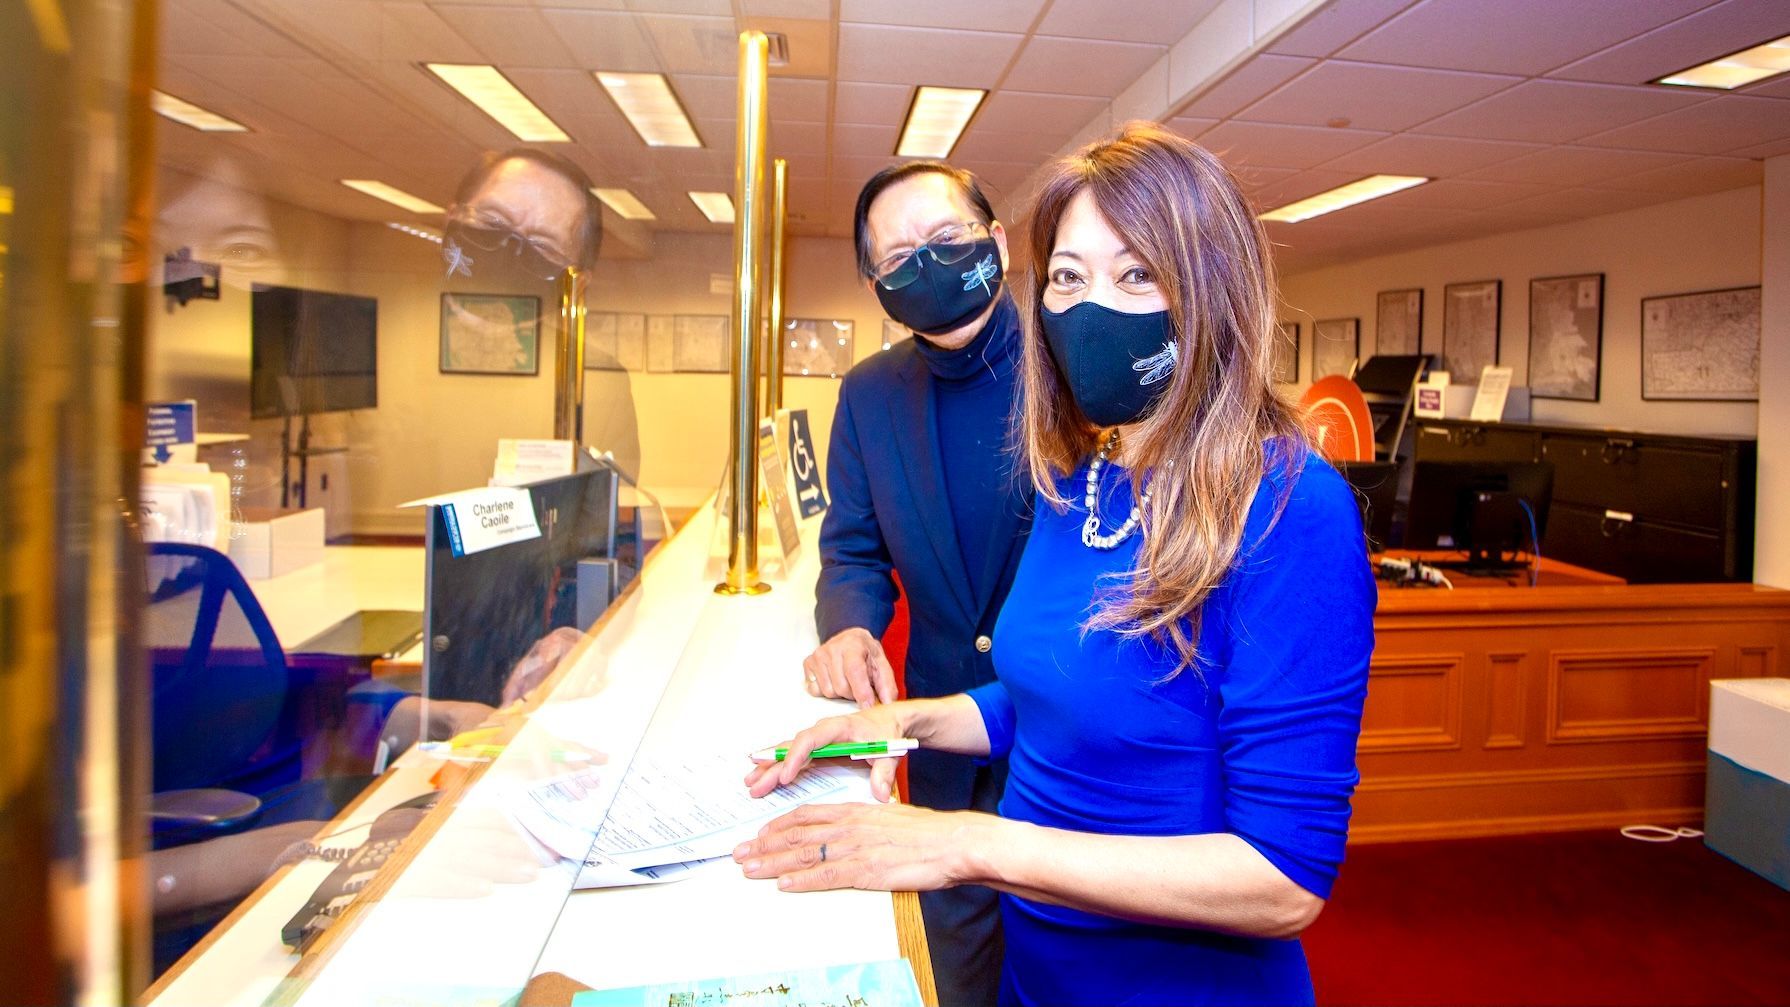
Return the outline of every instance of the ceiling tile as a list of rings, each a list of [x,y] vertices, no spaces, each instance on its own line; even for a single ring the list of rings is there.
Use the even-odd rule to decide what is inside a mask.
[[[1046,0],[976,0],[972,3],[961,0],[903,0],[899,3],[891,3],[886,0],[841,0],[839,19],[846,24],[856,23],[1006,32],[1027,32]]]
[[[897,27],[863,24],[842,24],[839,29],[838,70],[840,80],[901,84],[991,88],[1023,39],[1022,35]]]
[[[842,81],[837,86],[834,114],[835,122],[901,125],[915,90],[912,85],[850,82]]]
[[[668,77],[673,90],[690,117],[721,119],[735,116],[737,108],[737,76],[685,74],[673,74]],[[586,74],[586,79],[601,92],[600,86]],[[776,106],[772,101],[773,115]]]
[[[986,100],[973,121],[973,126],[1005,131],[1032,131],[1045,124],[1067,126],[1066,132],[1071,132],[1102,112],[1109,104],[1103,98],[1027,92],[1003,89],[992,93]]]
[[[656,50],[636,15],[618,12],[550,9],[542,11],[541,17],[572,54],[572,65],[588,70],[607,70],[625,72],[659,72],[661,68]]]
[[[637,12],[708,15],[731,18],[734,12],[730,0],[626,0],[626,7]],[[562,0],[543,0],[543,6],[558,3]]]
[[[1760,159],[1775,157],[1790,153],[1790,137],[1755,146],[1742,148],[1728,152],[1730,156],[1747,158]]]
[[[785,122],[774,121],[771,126],[770,149],[773,155],[780,155],[785,153],[817,155],[825,156],[828,152],[827,125],[820,123]]]
[[[1116,16],[1111,0],[1054,0],[1037,29],[1040,34],[1101,40],[1166,44],[1179,40],[1219,4],[1219,0],[1180,0],[1170,3],[1136,4],[1125,7],[1121,16]]]
[[[1261,186],[1252,194],[1252,199],[1260,206],[1266,209],[1276,208],[1355,180],[1359,176],[1352,174],[1319,169],[1299,172]],[[1233,165],[1234,173],[1238,169]]]
[[[508,67],[563,67],[575,64],[571,53],[537,10],[508,6],[452,5],[439,7],[438,13],[458,34],[477,49],[487,62]]]
[[[770,108],[773,119],[812,122],[822,122],[827,121],[828,81],[815,79],[772,77],[769,82]],[[736,78],[728,77],[730,82]]]
[[[803,187],[817,187],[828,177],[828,157],[824,155],[809,155],[779,152],[774,152],[775,156],[783,157],[788,164],[789,175],[793,187],[797,182],[803,183]]]
[[[377,59],[410,62],[477,62],[478,51],[430,8],[421,3],[385,3],[380,5],[380,29]]]
[[[1317,63],[1316,59],[1266,54],[1259,54],[1247,60],[1227,77],[1175,112],[1177,116],[1227,118]]]
[[[953,160],[987,160],[1028,163],[1036,166],[1051,158],[1068,138],[1068,130],[1058,133],[1043,134],[1026,132],[1010,132],[986,129],[977,124],[968,131],[951,154]]]
[[[1281,34],[1265,50],[1272,53],[1321,57],[1327,56],[1411,5],[1415,0],[1331,0],[1293,28]]]
[[[1097,96],[1110,98],[1122,92],[1148,68],[1166,53],[1166,47],[1127,43],[1035,36],[1027,44],[1002,84],[1015,90]],[[1073,73],[1064,71],[1073,66]]]
[[[1759,82],[1746,88],[1740,89],[1739,93],[1757,96],[1790,99],[1790,73],[1785,73]]]
[[[1504,208],[1514,213],[1542,213],[1559,212],[1577,218],[1596,216],[1625,210],[1661,201],[1658,195],[1650,193],[1577,188],[1553,191],[1510,203]]]
[[[1450,179],[1440,179],[1383,197],[1376,203],[1393,208],[1404,207],[1459,210],[1483,210],[1507,205],[1513,201],[1541,194],[1550,188],[1544,185]]]
[[[1353,127],[1398,132],[1518,83],[1519,77],[1457,72],[1332,60],[1326,61],[1238,113],[1241,119],[1321,126],[1335,119],[1347,119]]]
[[[723,75],[738,72],[738,33],[731,17],[682,16],[665,14],[638,15],[658,52],[661,64],[666,71]]]
[[[1562,78],[1632,84],[1642,84],[1678,70],[1781,36],[1790,30],[1782,3],[1775,0],[1727,0],[1611,47],[1555,69],[1549,76]]]
[[[290,38],[224,0],[181,0],[165,4],[158,31],[158,51],[163,54],[186,54],[297,57],[311,55],[307,50]]]
[[[1734,95],[1722,95],[1696,105],[1587,137],[1583,142],[1587,145],[1709,154],[1724,153],[1790,137],[1790,101]]]
[[[1375,173],[1415,174],[1436,178],[1452,176],[1543,149],[1541,145],[1503,141],[1434,137],[1403,133],[1339,157],[1325,164],[1326,168],[1355,172],[1359,175]]]
[[[838,154],[856,156],[892,157],[895,149],[899,130],[897,126],[876,124],[841,124],[832,126],[832,151]]]
[[[1463,177],[1474,180],[1533,183],[1567,187],[1578,186],[1601,186],[1619,177],[1684,161],[1688,157],[1682,154],[1566,146],[1555,146],[1470,172]]]
[[[1178,116],[1169,120],[1164,124],[1172,131],[1188,139],[1197,139],[1204,133],[1218,124],[1219,120],[1210,118]]]
[[[1614,179],[1599,186],[1607,189],[1659,193],[1677,196],[1685,196],[1725,190],[1760,184],[1764,167],[1756,160],[1722,157],[1703,157]]]
[[[1557,0],[1425,0],[1339,51],[1344,58],[1378,62],[1529,75],[1538,75],[1668,22],[1707,4],[1709,0],[1577,0],[1567,9]]]
[[[1250,123],[1231,120],[1219,124],[1201,136],[1200,143],[1228,161],[1272,167],[1310,168],[1385,137],[1385,133],[1360,130]]]
[[[1709,100],[1706,95],[1655,88],[1630,87],[1548,80],[1531,80],[1417,127],[1415,132],[1468,137],[1558,143],[1575,141],[1593,133],[1679,109],[1686,109]]]

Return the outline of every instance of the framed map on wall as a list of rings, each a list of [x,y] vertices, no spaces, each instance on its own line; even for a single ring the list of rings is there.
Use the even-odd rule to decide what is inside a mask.
[[[1380,291],[1377,296],[1375,355],[1414,355],[1422,352],[1423,289],[1414,289]]]
[[[1603,273],[1531,279],[1529,313],[1528,381],[1531,397],[1599,402],[1601,379],[1601,346]]]
[[[730,319],[725,315],[676,315],[673,330],[672,346],[674,369],[679,372],[714,373],[728,373],[731,366],[729,341]]]
[[[536,375],[539,370],[540,298],[531,296],[495,295],[444,292],[441,296],[439,370],[443,373],[506,375]]]
[[[1642,398],[1648,400],[1725,401],[1756,401],[1758,397],[1761,320],[1761,288],[1756,286],[1646,298],[1641,301]]]
[[[1449,284],[1444,287],[1444,312],[1441,354],[1443,366],[1455,383],[1477,384],[1483,367],[1499,364],[1499,332],[1501,312],[1501,280]]]
[[[1333,375],[1348,375],[1360,356],[1359,318],[1319,319],[1314,322],[1313,357],[1312,377],[1314,381]]]
[[[785,341],[783,372],[785,376],[840,377],[851,368],[854,356],[855,323],[849,320],[805,319],[790,318],[786,322],[782,337]]]
[[[589,312],[586,318],[584,367],[588,370],[643,370],[646,315],[637,313]]]

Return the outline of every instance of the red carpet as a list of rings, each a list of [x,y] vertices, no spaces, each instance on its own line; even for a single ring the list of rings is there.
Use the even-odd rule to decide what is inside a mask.
[[[1695,1005],[1790,1004],[1790,894],[1707,849],[1699,838],[1652,845],[1605,832],[1353,846],[1331,901],[1304,939],[1321,1005],[1420,1005],[1538,1004],[1557,1005]]]

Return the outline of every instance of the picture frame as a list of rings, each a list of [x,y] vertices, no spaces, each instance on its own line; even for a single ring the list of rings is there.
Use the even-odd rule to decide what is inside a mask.
[[[645,339],[645,371],[649,373],[675,373],[674,336],[675,325],[673,316],[651,315],[647,317]]]
[[[646,316],[640,313],[593,312],[587,312],[586,321],[584,366],[586,370],[639,371],[644,369],[644,356]]]
[[[1273,379],[1284,384],[1292,384],[1298,382],[1299,372],[1299,358],[1301,327],[1300,323],[1295,321],[1281,321],[1277,323],[1273,359]]]
[[[725,315],[680,315],[673,316],[672,341],[673,370],[680,373],[726,373],[730,371],[729,339],[731,332],[731,319]]]
[[[842,377],[851,367],[854,359],[855,322],[843,319],[812,319],[790,318],[785,321],[785,327],[781,337],[786,341],[783,356],[783,374],[787,377]]]
[[[1445,284],[1441,351],[1442,369],[1450,373],[1454,383],[1477,384],[1484,367],[1500,364],[1501,284],[1500,279]]]
[[[1312,377],[1314,381],[1333,375],[1348,376],[1360,359],[1360,321],[1358,317],[1315,320],[1313,324],[1313,354]]]
[[[1758,401],[1761,320],[1761,289],[1760,285],[1647,297],[1641,300],[1642,398],[1649,401]]]
[[[1422,352],[1423,288],[1407,288],[1379,292],[1376,296],[1376,333],[1374,355],[1414,355]]]
[[[1527,380],[1531,397],[1574,401],[1599,402],[1601,395],[1601,359],[1605,274],[1599,272],[1535,278],[1530,281]]]
[[[445,292],[440,297],[439,364],[440,373],[517,376],[533,376],[539,374],[541,321],[539,296]]]

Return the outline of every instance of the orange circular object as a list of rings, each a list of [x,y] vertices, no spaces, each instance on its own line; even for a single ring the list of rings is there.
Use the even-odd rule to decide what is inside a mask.
[[[1314,443],[1325,458],[1334,462],[1374,461],[1374,425],[1364,397],[1355,382],[1340,375],[1331,375],[1314,383],[1306,390],[1301,400],[1306,412],[1308,429]]]

